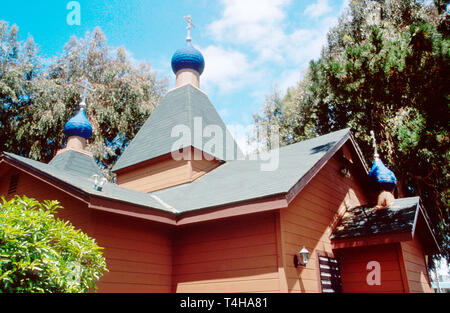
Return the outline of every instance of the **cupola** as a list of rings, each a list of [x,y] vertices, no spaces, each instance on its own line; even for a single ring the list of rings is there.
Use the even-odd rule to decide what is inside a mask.
[[[378,194],[377,201],[377,207],[390,207],[393,203],[395,199],[394,194],[393,194],[396,187],[397,181],[395,174],[391,170],[386,167],[380,159],[379,155],[377,151],[375,136],[373,131],[371,131],[371,134],[375,151],[374,154],[374,161],[368,177],[369,181],[370,188]]]
[[[187,84],[190,84],[198,88],[200,87],[200,76],[203,72],[205,67],[205,62],[202,54],[192,44],[192,40],[190,34],[191,28],[196,26],[192,22],[192,18],[188,16],[184,18],[188,24],[187,31],[188,29],[188,34],[186,40],[186,45],[182,48],[178,49],[174,54],[172,58],[171,63],[172,69],[176,76],[176,87],[180,87]]]
[[[186,43],[185,47],[178,49],[173,56],[171,63],[173,72],[176,74],[180,71],[186,69],[190,69],[196,71],[200,76],[203,72],[205,64],[203,56],[198,50],[194,48],[190,40],[189,39]]]
[[[87,140],[92,136],[93,130],[92,126],[88,119],[86,115],[86,105],[87,91],[92,89],[88,89],[88,82],[85,80],[84,84],[80,84],[84,89],[82,100],[80,104],[80,108],[76,115],[71,118],[65,125],[64,132],[67,137],[67,143],[66,148],[59,151],[58,153],[68,150],[74,150],[88,154],[90,153],[85,150],[87,144]]]
[[[78,113],[72,118],[67,122],[64,128],[64,132],[67,137],[67,148],[74,147],[80,149],[84,149],[86,146],[86,140],[92,136],[92,126],[86,115],[85,110],[82,106]]]

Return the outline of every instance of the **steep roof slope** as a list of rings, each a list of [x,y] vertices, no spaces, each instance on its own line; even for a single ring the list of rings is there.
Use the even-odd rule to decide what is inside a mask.
[[[242,153],[206,94],[191,85],[185,85],[169,92],[164,98],[145,123],[114,166],[113,171],[117,171],[122,169],[154,158],[174,151],[173,147],[175,143],[179,138],[177,133],[175,138],[171,135],[174,127],[178,125],[186,125],[191,131],[190,142],[183,147],[192,146],[203,151],[203,147],[201,143],[196,142],[194,134],[194,118],[201,118],[203,128],[209,125],[216,125],[222,130],[224,147],[226,147],[225,153],[210,153],[215,157],[221,160],[237,159]],[[231,139],[231,144],[226,144],[227,137]]]
[[[102,174],[98,166],[95,162],[93,158],[85,154],[73,150],[69,150],[61,153],[55,156],[49,163],[49,165],[53,166],[62,171],[73,174],[77,174],[86,177],[91,177],[96,174],[97,176]]]
[[[245,160],[229,161],[195,181],[181,186],[169,188],[149,194],[126,189],[108,182],[101,191],[97,191],[92,188],[93,182],[92,178],[84,176],[79,173],[71,173],[51,165],[32,160],[9,153],[3,153],[6,157],[51,176],[65,183],[80,189],[89,194],[167,211],[180,213],[256,199],[277,195],[286,195],[298,182],[320,171],[317,165],[328,158],[350,138],[351,134],[349,128],[291,145],[280,148],[277,155],[275,150],[274,158],[278,158],[278,166],[272,171],[262,171],[261,166],[269,161],[255,160]]]

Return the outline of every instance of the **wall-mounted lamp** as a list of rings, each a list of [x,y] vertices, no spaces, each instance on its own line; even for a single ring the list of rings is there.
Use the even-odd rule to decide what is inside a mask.
[[[104,185],[105,185],[107,181],[108,180],[104,177],[99,178],[99,175],[95,175],[91,176],[94,178],[94,183],[93,187],[95,189],[93,190],[102,191]]]
[[[306,266],[309,260],[310,253],[306,248],[304,245],[303,248],[298,252],[294,255],[294,265],[297,269],[298,266]]]
[[[348,168],[346,167],[342,167],[340,170],[341,173],[344,177],[349,178],[351,177],[351,174]]]

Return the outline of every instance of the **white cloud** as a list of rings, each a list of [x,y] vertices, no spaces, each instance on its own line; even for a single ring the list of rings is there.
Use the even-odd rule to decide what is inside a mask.
[[[330,26],[338,19],[334,16],[328,16],[332,9],[327,0],[319,0],[305,9],[306,14],[310,12],[316,17],[321,17],[318,21],[311,25],[311,28],[295,29],[289,32],[284,29],[289,22],[286,12],[290,1],[286,0],[223,0],[224,9],[221,18],[208,26],[209,31],[214,40],[223,44],[233,45],[238,50],[249,49],[257,56],[254,60],[255,65],[269,62],[283,66],[302,65],[311,59],[319,56],[322,47],[326,41],[326,34]]]
[[[255,101],[269,92],[270,86],[276,85],[283,90],[287,87],[293,85],[300,80],[303,72],[311,59],[317,59],[327,39],[326,35],[329,29],[336,21],[340,10],[332,10],[328,0],[317,0],[300,13],[308,14],[316,18],[306,26],[293,28],[296,23],[293,18],[293,13],[289,11],[291,0],[222,0],[223,10],[221,16],[207,27],[208,33],[214,43],[203,50],[206,61],[205,74],[201,77],[207,89],[216,88],[221,92],[235,91],[242,88],[247,88]],[[333,4],[341,9],[349,0],[342,0],[342,4]]]
[[[240,43],[256,42],[266,37],[267,33],[278,27],[277,24],[285,18],[285,14],[282,8],[290,1],[286,0],[223,0],[224,10],[222,18],[214,22],[209,26],[209,30],[215,38]]]
[[[312,58],[316,56],[320,53],[320,49],[323,41],[320,31],[316,30],[304,29],[299,29],[294,32],[288,36],[290,44],[285,47],[284,52],[287,58],[293,61],[297,64],[308,62]]]
[[[224,9],[222,17],[208,26],[208,30],[214,39],[222,43],[228,43],[233,45],[246,46],[258,53],[259,61],[262,62],[269,59],[276,61],[282,61],[282,53],[280,53],[279,48],[283,43],[285,36],[281,26],[286,17],[284,8],[291,0],[223,0]]]
[[[332,10],[331,6],[328,4],[328,0],[317,0],[317,2],[310,5],[305,9],[304,14],[312,17],[315,18],[322,16],[328,13]]]
[[[277,89],[281,91],[282,93],[287,90],[288,86],[289,87],[295,86],[300,80],[301,78],[301,70],[299,69],[287,69],[289,70],[284,70],[281,74],[279,79],[279,83],[277,85]]]
[[[322,18],[316,25],[315,29],[298,29],[287,36],[287,43],[284,47],[284,52],[286,59],[298,66],[303,67],[307,66],[309,61],[313,59],[317,59],[320,55],[322,49],[325,45],[327,41],[327,34],[330,28],[336,24],[337,18],[333,16]]]
[[[218,87],[220,92],[226,92],[240,88],[251,83],[251,79],[255,77],[256,73],[249,62],[247,57],[244,53],[230,49],[225,49],[218,46],[209,46],[201,50],[206,60],[205,72],[202,76],[202,81],[205,85],[206,89],[214,87]]]

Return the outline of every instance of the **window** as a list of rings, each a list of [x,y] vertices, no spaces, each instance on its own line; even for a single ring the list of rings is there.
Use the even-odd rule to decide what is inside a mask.
[[[16,193],[18,184],[19,176],[19,174],[16,174],[11,176],[9,186],[7,195],[10,196],[10,195],[14,195]]]
[[[322,293],[338,293],[342,292],[342,285],[340,273],[339,265],[336,259],[325,256],[319,256],[319,263],[320,277],[322,289]]]

